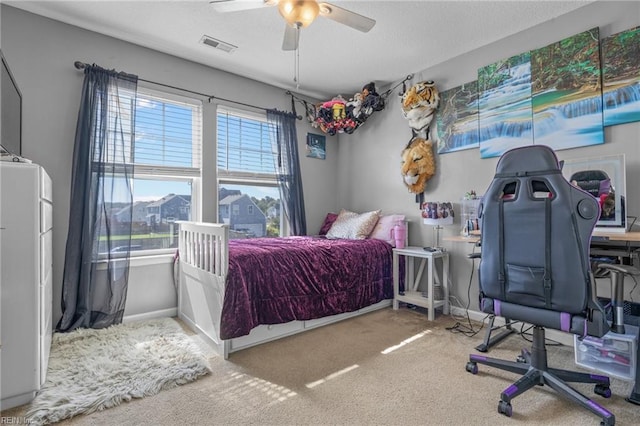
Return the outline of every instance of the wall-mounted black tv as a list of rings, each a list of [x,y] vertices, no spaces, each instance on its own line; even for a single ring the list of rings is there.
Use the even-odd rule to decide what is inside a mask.
[[[13,155],[22,156],[22,95],[18,87],[15,79],[10,70],[2,51],[0,51],[0,56],[2,64],[1,71],[1,76],[0,95],[1,101],[0,110],[1,121],[0,146]]]

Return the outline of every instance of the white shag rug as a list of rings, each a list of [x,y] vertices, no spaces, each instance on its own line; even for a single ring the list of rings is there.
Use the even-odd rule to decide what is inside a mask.
[[[54,333],[45,384],[31,404],[26,414],[32,424],[45,424],[52,423],[81,414],[86,414],[118,405],[123,401],[153,395],[164,389],[191,382],[210,372],[208,360],[197,345],[175,320],[167,318],[117,325],[102,329],[81,329],[68,333]]]

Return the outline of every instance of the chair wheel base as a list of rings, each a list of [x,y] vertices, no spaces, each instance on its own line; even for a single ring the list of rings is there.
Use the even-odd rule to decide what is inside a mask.
[[[508,417],[512,417],[513,412],[511,403],[504,401],[500,400],[498,404],[498,413],[502,414]]]
[[[601,396],[605,398],[609,398],[613,395],[612,394],[610,387],[605,385],[600,384],[596,384],[594,388],[594,393]]]
[[[474,375],[478,373],[478,368],[477,363],[473,362],[468,362],[466,365],[466,371]]]

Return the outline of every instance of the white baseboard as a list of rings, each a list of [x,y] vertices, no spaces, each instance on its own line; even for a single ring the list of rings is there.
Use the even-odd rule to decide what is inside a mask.
[[[177,308],[171,308],[167,309],[161,310],[140,314],[124,316],[123,319],[123,323],[128,323],[138,321],[154,319],[158,318],[173,317],[177,317]]]
[[[574,344],[573,334],[551,329],[545,329],[545,336],[549,339],[567,346],[573,346]],[[466,316],[467,312],[470,319],[475,321],[482,322],[487,316],[487,314],[482,312],[470,310],[466,311],[464,308],[451,306],[451,312],[457,316]],[[505,321],[503,317],[496,317],[494,321],[494,325],[504,325]],[[525,328],[528,328],[529,324],[525,324]],[[517,325],[518,329],[521,325]]]

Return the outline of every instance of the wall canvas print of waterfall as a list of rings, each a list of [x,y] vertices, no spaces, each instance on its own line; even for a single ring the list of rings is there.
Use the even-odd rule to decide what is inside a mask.
[[[436,117],[437,145],[437,150],[439,154],[474,148],[479,148],[478,135],[478,98],[477,81],[473,81],[442,92],[440,92],[440,102]]]
[[[602,40],[601,45],[603,61],[603,80],[604,126],[616,125],[640,120],[640,26],[632,29],[615,34]]]
[[[602,95],[599,34],[599,28],[594,28],[531,52],[531,80],[533,119],[533,133],[535,143],[549,146],[555,150],[559,150],[604,143],[604,136],[602,112]]]
[[[479,143],[481,158],[487,158],[500,156],[509,149],[533,144],[532,123],[531,90],[531,71],[530,52],[525,52],[478,69],[478,109]]]

